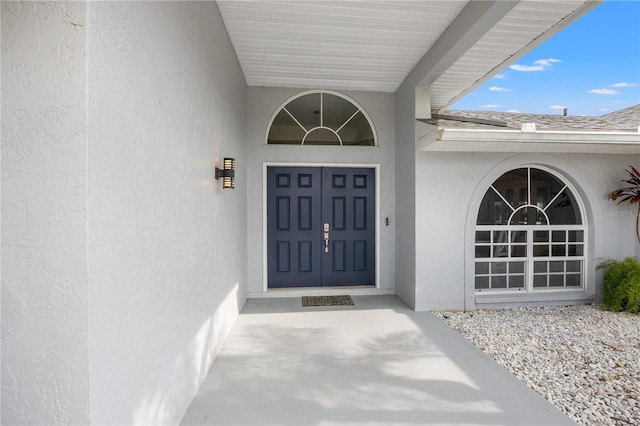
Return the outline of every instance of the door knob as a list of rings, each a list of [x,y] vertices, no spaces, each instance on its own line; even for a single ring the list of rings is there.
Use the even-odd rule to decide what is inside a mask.
[[[329,251],[329,224],[327,223],[325,223],[323,227],[324,231],[324,242],[325,244],[324,249],[325,253],[328,253]]]

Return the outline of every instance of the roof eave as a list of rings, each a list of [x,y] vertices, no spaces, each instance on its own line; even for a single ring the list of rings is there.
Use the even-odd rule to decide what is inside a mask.
[[[439,104],[432,99],[432,103],[431,108],[432,112],[437,113],[449,107],[494,77],[516,61],[526,55],[587,13],[597,6],[604,2],[604,0],[587,0],[584,4],[540,35],[508,58],[497,65],[479,79],[463,88],[458,94],[452,97],[445,102]]]
[[[514,130],[456,129],[441,128],[434,131],[435,125],[428,132],[425,124],[422,136],[417,144],[418,151],[441,152],[543,152],[566,153],[619,154],[631,154],[640,155],[640,133],[636,132],[612,131],[546,131],[526,132]]]

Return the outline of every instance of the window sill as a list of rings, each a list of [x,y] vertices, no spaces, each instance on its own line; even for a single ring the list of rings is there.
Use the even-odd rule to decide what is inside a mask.
[[[495,293],[485,292],[475,293],[475,303],[477,308],[488,307],[484,305],[520,304],[527,305],[534,305],[538,303],[551,304],[571,304],[594,301],[594,293],[583,289],[563,289],[563,290],[528,292],[519,292],[515,293],[509,292]]]

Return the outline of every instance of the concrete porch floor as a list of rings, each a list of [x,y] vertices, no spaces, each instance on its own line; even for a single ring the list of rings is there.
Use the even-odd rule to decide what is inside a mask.
[[[429,312],[413,312],[395,296],[354,296],[355,306],[301,308],[301,298],[249,299],[197,395],[182,420],[183,425],[540,425],[576,425],[573,421]]]

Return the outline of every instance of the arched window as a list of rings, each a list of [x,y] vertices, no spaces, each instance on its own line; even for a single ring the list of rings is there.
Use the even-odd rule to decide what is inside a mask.
[[[499,291],[504,292],[529,292],[584,288],[585,252],[586,229],[578,200],[569,186],[547,171],[531,167],[508,171],[494,182],[484,196],[477,216],[475,242],[475,292]]]
[[[370,119],[363,110],[353,101],[342,95],[332,92],[318,91],[299,95],[281,107],[272,120],[267,137],[267,144],[313,145],[356,146],[377,146],[375,132]]]

